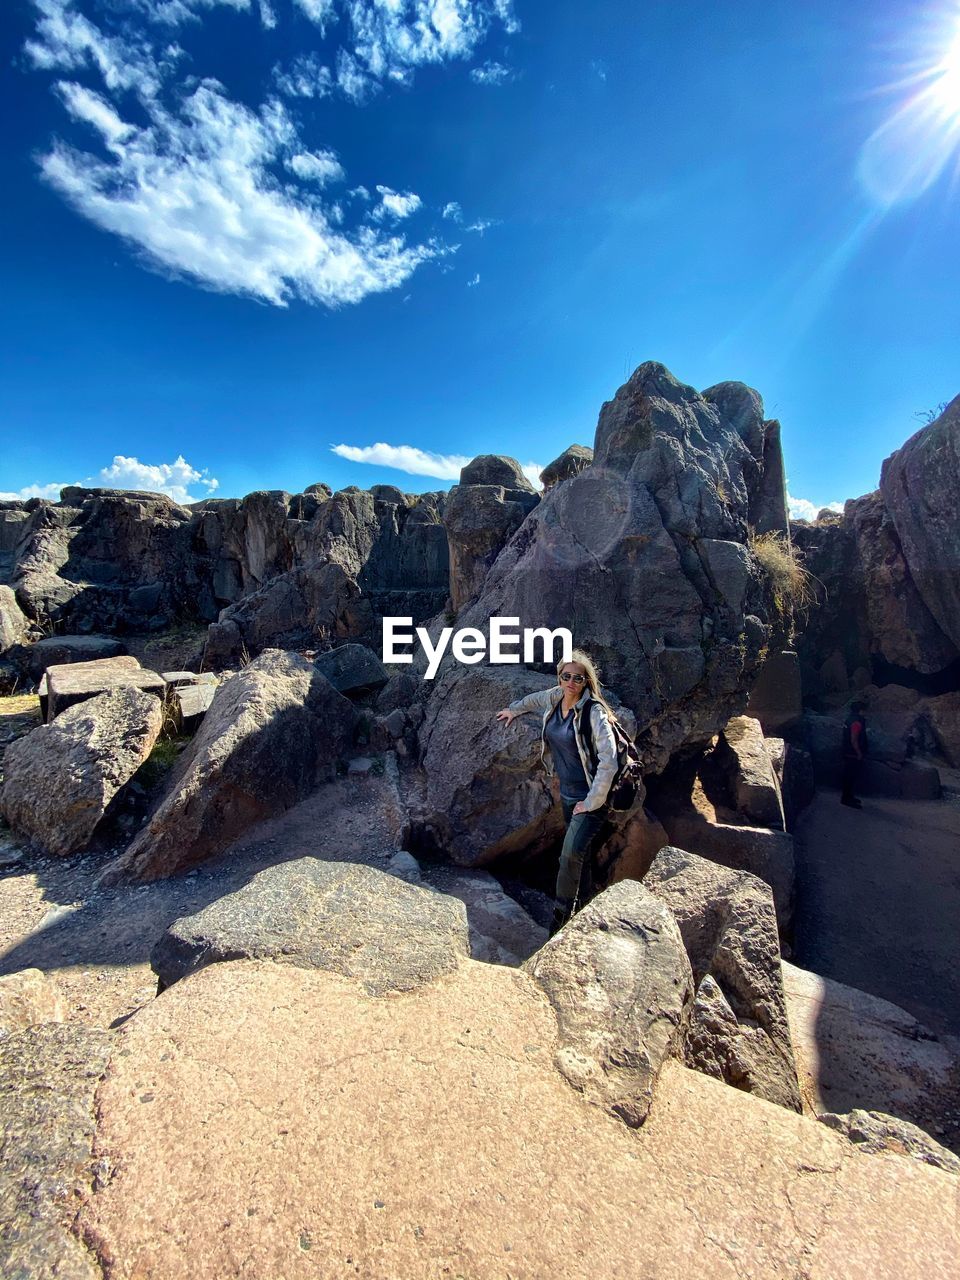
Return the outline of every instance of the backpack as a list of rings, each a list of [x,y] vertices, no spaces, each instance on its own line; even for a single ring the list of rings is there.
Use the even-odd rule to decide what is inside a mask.
[[[635,804],[642,777],[642,764],[636,747],[616,718],[611,716],[610,721],[617,747],[617,771],[611,784],[605,802],[610,809],[618,811],[628,810]],[[591,697],[586,704],[586,722],[581,712],[581,731],[595,774],[599,759],[593,737],[590,708],[597,701]]]

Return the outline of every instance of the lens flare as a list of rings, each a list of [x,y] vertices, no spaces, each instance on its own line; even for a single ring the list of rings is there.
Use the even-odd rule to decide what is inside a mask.
[[[863,144],[858,163],[858,176],[867,193],[882,207],[918,197],[936,181],[960,151],[960,14],[955,7],[950,14],[948,35],[944,39],[942,23],[938,55],[925,57],[922,69],[902,85],[913,90]]]

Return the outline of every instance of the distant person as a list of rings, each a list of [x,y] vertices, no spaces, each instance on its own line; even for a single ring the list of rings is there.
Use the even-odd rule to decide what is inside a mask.
[[[496,716],[508,726],[516,716],[534,712],[542,712],[541,761],[546,764],[545,749],[548,745],[559,781],[562,812],[567,828],[560,856],[556,886],[556,904],[550,935],[556,933],[589,896],[592,886],[590,859],[591,848],[606,816],[605,801],[618,769],[617,744],[611,725],[615,718],[600,690],[597,670],[588,654],[575,648],[570,661],[557,664],[558,686],[519,698]]]
[[[842,742],[842,779],[841,804],[858,809],[862,808],[862,802],[854,793],[858,788],[863,766],[868,750],[865,714],[867,704],[862,701],[853,701],[844,726]]]

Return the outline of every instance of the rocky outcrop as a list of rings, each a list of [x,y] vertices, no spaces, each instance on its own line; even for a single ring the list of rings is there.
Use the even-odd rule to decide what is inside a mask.
[[[462,483],[450,490],[444,512],[444,526],[447,533],[450,561],[450,597],[453,610],[457,611],[480,593],[489,570],[505,545],[537,503],[537,495],[523,489],[506,489],[502,486]]]
[[[368,647],[357,644],[348,644],[326,652],[317,657],[315,665],[322,675],[340,692],[348,695],[366,692],[377,692],[387,684],[389,677],[379,657]]]
[[[66,710],[52,724],[44,725],[7,747],[4,762],[4,779],[0,794],[0,811],[14,830],[51,854],[64,855],[86,847],[113,797],[143,763],[151,751],[162,727],[162,708],[158,698],[130,687],[114,689]]]
[[[749,821],[758,825],[781,831],[785,829],[783,805],[779,782],[774,770],[759,721],[746,716],[733,717],[724,727],[714,752],[718,767],[727,774],[727,783],[737,811]]]
[[[960,1174],[960,1158],[939,1144],[920,1128],[907,1122],[877,1111],[858,1110],[845,1114],[825,1113],[818,1118],[830,1128],[846,1136],[859,1152],[866,1154],[890,1152],[905,1156],[956,1174]]]
[[[624,881],[604,891],[571,919],[524,967],[546,992],[557,1016],[560,1043],[554,1059],[560,1072],[590,1101],[612,1111],[634,1127],[644,1123],[664,1061],[676,1055],[686,1029],[693,992],[690,964],[676,922],[667,907],[636,881]]]
[[[698,996],[685,1049],[687,1063],[746,1091],[797,1111],[802,1108],[784,995],[776,920],[769,888],[752,875],[728,870],[675,847],[666,847],[657,855],[643,885],[670,909],[678,924],[691,964]]]
[[[101,1280],[102,1272],[97,1260],[71,1229],[81,1205],[93,1191],[98,1165],[93,1150],[95,1127],[95,1091],[107,1067],[113,1036],[109,1031],[55,1023],[35,1026],[0,1040],[0,1192],[0,1274],[32,1280]]]
[[[952,1275],[960,1241],[949,1207],[957,1191],[954,1175],[899,1157],[864,1159],[827,1126],[780,1110],[669,1061],[662,1071],[651,1117],[635,1132],[577,1096],[551,1064],[558,1043],[556,1018],[541,988],[525,973],[465,961],[454,973],[405,995],[383,1000],[338,975],[261,962],[214,965],[171,988],[125,1023],[98,1098],[97,1148],[106,1173],[82,1209],[75,1228],[119,1274],[234,1276],[241,1261],[249,1276],[300,1276],[335,1267],[365,1276],[428,1277],[447,1267],[482,1280],[510,1275],[540,1277],[713,1275],[731,1280],[748,1266],[757,1277],[895,1275],[902,1280]],[[215,1152],[226,1177],[211,1177],[211,1150]],[[389,1159],[370,1135],[389,1134]],[[642,1230],[624,1230],[636,1220],[642,1206]]]
[[[306,796],[324,779],[332,776],[337,758],[350,743],[355,717],[352,705],[304,657],[270,650],[220,685],[197,735],[180,758],[169,785],[155,812],[124,854],[105,874],[106,883],[124,879],[153,880],[190,866],[223,849],[256,822],[284,811]]]
[[[222,897],[197,914],[174,921],[151,952],[151,963],[162,989],[212,963],[242,959],[271,959],[305,968],[324,969],[358,979],[371,994],[409,991],[455,969],[459,959],[469,955],[467,923],[462,905],[453,898],[368,866],[301,859],[265,869],[237,892]]]
[[[515,459],[501,455],[479,455],[461,469],[460,486],[480,485],[485,486],[499,486],[509,490],[524,490],[533,494],[534,488]]]
[[[17,603],[14,593],[10,587],[0,584],[0,654],[4,654],[10,649],[23,643],[29,638],[30,624]]]
[[[547,490],[560,483],[577,475],[593,462],[593,450],[586,446],[573,444],[543,469],[540,473],[541,485]]]

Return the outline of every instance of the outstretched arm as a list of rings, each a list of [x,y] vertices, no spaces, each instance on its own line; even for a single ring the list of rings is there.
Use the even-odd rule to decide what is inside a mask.
[[[560,695],[559,689],[550,688],[545,690],[535,692],[513,702],[506,708],[497,713],[496,720],[505,722],[508,727],[515,717],[535,711],[542,712],[551,706]]]

